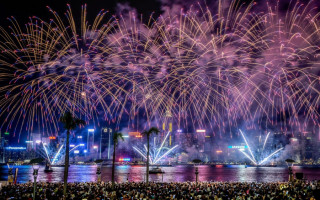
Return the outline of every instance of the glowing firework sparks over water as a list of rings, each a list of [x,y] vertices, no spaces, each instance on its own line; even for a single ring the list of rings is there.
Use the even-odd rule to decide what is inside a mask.
[[[58,158],[62,149],[64,145],[61,145],[61,146],[58,151],[55,155],[52,161],[52,165],[58,161]]]
[[[250,160],[256,165],[261,165],[266,162],[276,154],[282,150],[283,150],[283,147],[280,148],[274,151],[270,154],[266,156],[266,157],[262,159],[261,156],[256,161],[255,155],[252,153],[251,148],[245,136],[241,130],[239,130],[245,142],[248,147],[249,153],[250,151],[251,156],[248,155],[243,149],[239,150],[242,153]],[[270,132],[268,132],[268,133],[263,144],[262,152],[264,151],[266,143],[269,137]]]
[[[150,148],[150,164],[156,164],[160,162],[164,157],[168,155],[179,146],[177,145],[173,146],[172,148],[164,147],[165,142],[166,142],[168,137],[170,134],[170,132],[168,132],[161,143],[160,147],[158,149],[156,146],[155,141],[153,147],[154,148]],[[146,150],[142,150],[137,147],[133,147],[134,150],[138,153],[145,159],[147,159],[147,148],[144,144],[144,149]]]
[[[55,164],[56,163],[60,160],[61,156],[61,151],[64,145],[61,145],[57,152],[54,150],[55,148],[51,146],[44,143],[42,143],[42,149],[37,150],[37,154],[38,153],[51,165]],[[70,150],[70,152],[79,146],[79,145],[74,148]]]
[[[24,130],[30,132],[35,129],[54,134],[59,131],[57,123],[60,114],[68,110],[98,125],[100,116],[106,121],[119,123],[124,115],[129,116],[130,122],[142,115],[149,122],[155,118],[163,116],[168,108],[179,126],[189,125],[205,127],[206,124],[215,124],[222,134],[227,128],[236,127],[245,120],[247,128],[258,129],[262,126],[278,126],[285,133],[289,126],[304,130],[310,122],[319,127],[319,113],[320,93],[319,78],[320,60],[319,48],[320,44],[319,13],[315,13],[311,2],[305,5],[299,3],[291,4],[285,16],[279,12],[279,7],[267,4],[267,11],[254,13],[255,3],[241,4],[237,1],[232,1],[226,11],[220,4],[216,9],[193,6],[188,10],[177,15],[161,16],[145,24],[138,20],[134,13],[129,13],[128,17],[112,17],[106,21],[106,12],[101,11],[90,26],[86,20],[86,5],[82,9],[82,17],[78,28],[69,5],[66,15],[68,23],[55,12],[49,8],[54,17],[49,22],[33,16],[23,29],[14,18],[9,18],[13,25],[8,29],[1,28],[0,51],[0,82],[0,117],[4,119],[0,129],[20,134]],[[303,116],[306,121],[300,122],[299,116]]]

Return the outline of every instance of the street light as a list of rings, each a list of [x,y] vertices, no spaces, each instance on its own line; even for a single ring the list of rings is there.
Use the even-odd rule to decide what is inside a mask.
[[[292,168],[293,164],[295,161],[291,159],[286,159],[285,162],[287,163],[289,176],[289,182],[292,182],[294,180]]]
[[[36,187],[37,181],[38,171],[40,167],[41,166],[37,163],[33,163],[35,164],[32,164],[33,169],[34,183],[33,198],[33,200],[37,199],[35,198],[36,192]]]
[[[198,183],[198,173],[199,175],[198,167],[196,167],[195,170],[196,179],[196,183]]]
[[[31,163],[33,169],[34,183],[33,199],[33,200],[37,199],[35,198],[36,194],[36,188],[37,180],[38,172],[40,167],[40,163],[43,162],[43,158],[34,158],[36,159],[32,159],[30,162],[30,165]]]
[[[95,162],[97,166],[97,172],[96,170],[97,178],[97,182],[100,183],[101,181],[101,171],[103,160],[99,159],[95,161]]]

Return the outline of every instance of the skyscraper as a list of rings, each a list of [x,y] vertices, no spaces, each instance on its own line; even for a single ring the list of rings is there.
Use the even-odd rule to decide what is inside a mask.
[[[164,138],[167,134],[169,132],[171,133],[166,143],[165,142],[165,146],[169,147],[173,146],[174,141],[173,140],[172,133],[173,135],[172,119],[172,115],[169,109],[166,110],[168,111],[166,111],[162,126],[162,130],[160,134],[160,141],[163,141]]]
[[[110,159],[111,153],[112,137],[112,129],[107,127],[105,127],[101,129],[101,133],[100,148],[101,158],[105,158]],[[108,153],[104,154],[102,153],[106,151]]]
[[[96,130],[92,129],[88,129],[87,140],[87,150],[90,152],[94,151],[93,150],[94,144],[94,131]]]

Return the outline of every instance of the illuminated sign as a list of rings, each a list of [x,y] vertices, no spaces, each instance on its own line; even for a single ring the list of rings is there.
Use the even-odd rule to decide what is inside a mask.
[[[78,139],[82,139],[82,136],[77,136]]]
[[[3,134],[8,135],[9,135],[9,132],[6,132]]]
[[[203,129],[197,129],[196,132],[199,133],[205,133],[207,131]]]
[[[89,132],[94,132],[94,129],[88,129]]]
[[[180,129],[177,130],[178,133],[182,133],[182,130]]]
[[[133,136],[140,135],[140,132],[129,132],[129,136]]]
[[[50,140],[55,140],[57,138],[54,136],[49,137]]]
[[[128,137],[130,136],[127,135],[123,136],[123,138],[130,138]]]
[[[95,145],[95,146],[92,147],[95,149],[97,149],[99,147]]]
[[[228,146],[228,148],[235,149],[244,149],[249,147],[247,146]]]
[[[75,147],[75,145],[74,144],[70,144],[70,147]]]
[[[78,146],[85,146],[85,144],[81,144]]]
[[[5,149],[10,150],[26,150],[26,147],[5,147]]]
[[[143,137],[142,136],[140,132],[129,132],[129,136],[133,136],[139,138]]]
[[[291,138],[292,141],[298,141],[298,139],[296,138]]]
[[[26,143],[33,143],[33,141],[26,141]]]
[[[128,158],[119,158],[119,161],[122,162],[128,162],[132,159]]]
[[[79,154],[79,150],[75,150],[74,152],[75,154]]]
[[[222,151],[221,150],[217,150],[216,153],[222,153]]]

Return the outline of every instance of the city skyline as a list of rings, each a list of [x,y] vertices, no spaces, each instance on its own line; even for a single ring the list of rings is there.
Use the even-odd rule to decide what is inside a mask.
[[[44,137],[64,137],[65,132],[58,118],[67,111],[86,122],[72,134],[92,129],[97,130],[107,127],[116,132],[141,132],[151,127],[171,131],[170,144],[178,130],[182,130],[189,143],[201,153],[208,151],[215,141],[233,143],[241,140],[239,129],[264,137],[268,132],[285,134],[289,139],[308,134],[320,141],[319,107],[320,99],[319,35],[317,2],[304,3],[284,0],[277,3],[260,1],[255,2],[239,0],[229,1],[204,1],[200,3],[162,0],[150,3],[150,7],[145,10],[144,2],[124,1],[111,1],[107,3],[61,2],[44,2],[36,3],[36,9],[7,9],[0,16],[8,19],[1,24],[0,45],[1,54],[0,61],[0,123],[0,131],[7,144],[22,144],[35,134]],[[93,144],[92,136],[88,133],[87,143]],[[14,5],[10,2],[3,2],[6,9]]]
[[[94,0],[30,0],[26,1],[0,1],[0,199],[56,200],[61,199],[172,199],[304,199],[317,200],[320,193],[320,0]]]

